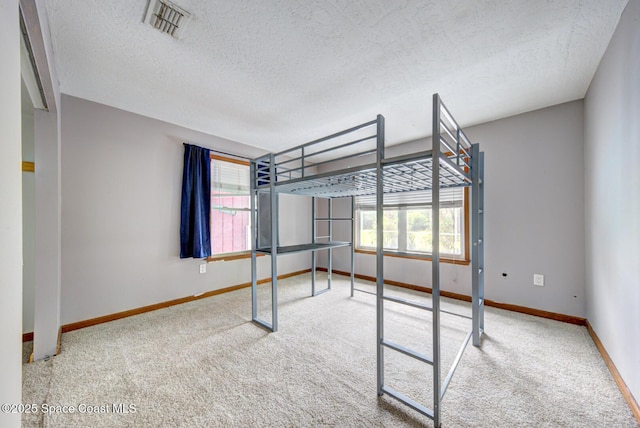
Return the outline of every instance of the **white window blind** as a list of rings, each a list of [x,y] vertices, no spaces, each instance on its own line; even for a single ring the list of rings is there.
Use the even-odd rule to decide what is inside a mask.
[[[230,160],[211,158],[211,232],[212,252],[213,256],[225,254],[236,254],[248,251],[250,247],[250,225],[251,221],[250,210],[250,174],[248,165]]]
[[[212,196],[249,196],[250,192],[250,187],[249,167],[250,166],[221,160],[211,159],[211,186]],[[249,208],[249,205],[240,208]],[[249,200],[248,197],[246,200],[248,205]],[[236,209],[241,207],[233,207]]]
[[[383,235],[383,248],[387,250],[410,254],[428,254],[432,252],[432,191],[419,191],[415,192],[384,194]],[[441,254],[458,259],[464,257],[465,224],[464,201],[464,187],[440,189],[440,248]],[[376,247],[377,236],[376,231],[376,196],[363,196],[357,198],[356,204],[357,234],[357,248],[366,249],[372,249]]]
[[[426,191],[406,192],[393,193],[384,195],[384,207],[414,206],[430,206],[432,202],[432,192],[429,190]],[[453,188],[448,188],[440,189],[440,204],[441,208],[452,207],[460,207],[463,205],[464,191],[464,187],[457,187]],[[358,196],[356,203],[359,209],[371,210],[376,208],[376,195]]]

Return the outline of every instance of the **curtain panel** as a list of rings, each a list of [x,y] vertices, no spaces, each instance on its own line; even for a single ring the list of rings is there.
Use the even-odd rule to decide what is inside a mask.
[[[211,256],[210,217],[211,189],[211,181],[210,150],[208,149],[184,143],[184,163],[182,189],[180,235],[180,258],[205,258]]]

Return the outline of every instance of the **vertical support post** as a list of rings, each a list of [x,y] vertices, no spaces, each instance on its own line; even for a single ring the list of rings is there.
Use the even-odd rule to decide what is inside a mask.
[[[272,296],[272,331],[276,332],[278,328],[277,285],[277,249],[279,232],[278,234],[278,213],[277,194],[275,189],[276,177],[275,156],[271,153],[269,160],[269,174],[270,180],[269,184],[270,198],[270,217],[271,223],[270,227],[271,249],[271,274]]]
[[[440,389],[441,385],[440,374],[440,260],[439,237],[439,201],[440,187],[439,178],[441,149],[440,148],[440,99],[438,94],[433,94],[433,101],[432,166],[432,294],[433,356],[433,401],[434,427],[440,428],[440,409],[441,393]]]
[[[328,198],[327,217],[329,220],[327,221],[328,235],[328,242],[333,240],[332,232],[333,227],[333,220],[332,199]],[[327,288],[331,290],[332,276],[332,250],[330,247],[328,250],[328,267]]]
[[[258,307],[257,302],[257,257],[256,253],[257,243],[257,206],[256,202],[257,194],[256,186],[257,182],[256,161],[252,160],[250,163],[250,218],[251,240],[251,283],[252,305],[252,320],[256,320]]]
[[[460,164],[461,153],[460,146],[461,148],[460,139],[460,129],[458,128],[456,132],[456,164],[459,168]]]
[[[479,152],[479,221],[478,226],[481,243],[478,260],[480,265],[479,290],[479,299],[481,299],[481,304],[479,310],[479,332],[480,338],[484,331],[484,311],[485,307],[484,282],[484,274],[485,270],[484,265],[484,250],[485,246],[484,231],[484,186],[485,188],[484,179],[484,152]]]
[[[316,252],[314,249],[311,253],[311,296],[315,296],[316,290],[315,291],[316,281]],[[312,196],[311,200],[312,208],[312,216],[311,220],[312,224],[311,226],[312,230],[312,241],[313,245],[316,241],[316,198]]]
[[[351,293],[351,297],[354,297],[354,289],[355,255],[355,244],[356,240],[355,225],[355,218],[356,214],[355,209],[355,196],[351,196],[351,248],[350,273]]]
[[[384,331],[384,318],[383,297],[384,293],[383,244],[383,215],[384,193],[383,172],[382,161],[384,158],[384,145],[385,125],[383,115],[377,115],[377,143],[376,166],[376,302],[377,324],[377,392],[379,396],[383,394],[384,378],[384,349],[383,345]]]

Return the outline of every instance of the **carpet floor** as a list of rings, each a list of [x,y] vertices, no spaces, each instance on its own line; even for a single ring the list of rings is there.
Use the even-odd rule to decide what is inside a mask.
[[[23,427],[265,427],[360,426],[399,427],[432,426],[432,421],[387,396],[376,395],[375,296],[361,293],[349,298],[349,281],[342,276],[334,276],[332,291],[311,298],[309,276],[302,275],[279,282],[279,331],[271,334],[251,322],[251,290],[244,289],[63,334],[61,354],[47,361],[23,365],[23,402],[37,404],[39,412],[22,416]],[[583,327],[488,307],[485,316],[486,330],[481,347],[468,346],[441,404],[443,427],[637,427],[634,418],[589,335]],[[384,384],[431,408],[432,404],[432,367],[389,349],[385,353]],[[387,339],[431,355],[431,314],[423,310],[386,302],[384,325]],[[442,372],[445,376],[471,326],[469,320],[451,315],[441,314]],[[427,303],[431,296],[388,286],[389,294]],[[442,309],[469,315],[470,304],[442,298]],[[261,315],[268,320],[269,284],[260,286]],[[374,291],[373,284],[359,280],[358,287]]]

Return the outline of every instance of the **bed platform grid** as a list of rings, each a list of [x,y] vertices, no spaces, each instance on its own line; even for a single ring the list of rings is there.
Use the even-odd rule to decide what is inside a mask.
[[[351,283],[351,297],[356,290],[376,295],[377,331],[377,395],[387,394],[433,420],[436,427],[440,426],[440,404],[468,342],[479,346],[484,327],[484,306],[483,197],[484,155],[477,144],[472,144],[442,102],[438,94],[433,94],[432,149],[395,157],[386,157],[384,144],[385,122],[381,114],[374,120],[314,141],[277,153],[268,154],[251,161],[251,199],[252,225],[251,230],[252,320],[274,333],[278,328],[277,271],[277,255],[311,251],[312,273],[312,296],[331,289],[332,248],[350,247]],[[461,186],[470,187],[471,193],[471,214],[472,326],[445,377],[441,378],[440,333],[440,313],[445,311],[440,309],[439,189]],[[383,208],[385,195],[430,190],[432,205],[432,306],[385,295],[383,263]],[[355,235],[355,196],[375,195],[377,231],[376,266],[376,294],[354,287]],[[432,355],[428,356],[387,340],[384,334],[384,303],[390,301],[430,311],[432,315]],[[426,407],[386,385],[384,381],[384,354],[386,350],[396,351],[433,366],[433,408]],[[302,245],[278,246],[278,193],[312,196],[312,242]],[[271,323],[258,317],[257,257],[261,253],[271,255]],[[328,250],[328,280],[326,288],[316,290],[316,252]],[[331,199],[351,197],[351,217],[333,217]],[[352,240],[348,242],[332,240],[333,223],[343,221],[350,223]],[[316,198],[327,198],[327,216],[317,217]],[[325,235],[317,236],[318,224],[322,224]]]

